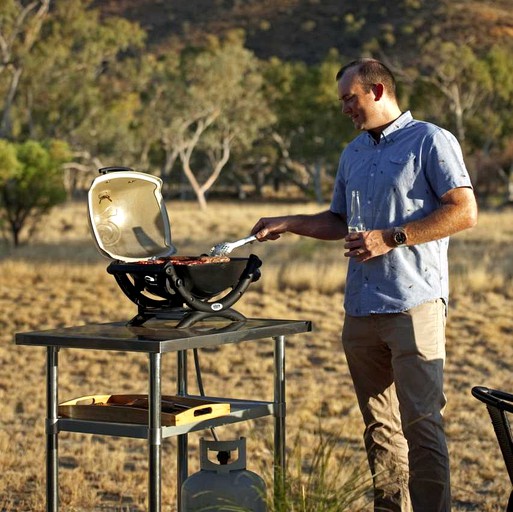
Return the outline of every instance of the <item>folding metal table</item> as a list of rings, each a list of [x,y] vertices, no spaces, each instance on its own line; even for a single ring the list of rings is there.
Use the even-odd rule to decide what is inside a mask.
[[[270,415],[274,417],[274,474],[276,491],[278,479],[284,479],[286,441],[285,436],[285,336],[311,331],[310,321],[265,319],[248,319],[244,321],[228,322],[218,319],[208,319],[188,328],[177,329],[170,320],[153,320],[141,326],[135,327],[122,322],[94,324],[15,334],[15,344],[47,347],[46,398],[46,511],[57,512],[59,507],[58,490],[58,433],[64,431],[148,439],[148,509],[152,512],[161,512],[161,443],[163,438],[177,435],[177,510],[180,511],[180,493],[181,485],[188,475],[188,433],[217,426],[249,420]],[[187,352],[192,349],[261,339],[272,338],[274,342],[274,401],[260,401],[231,398],[204,397],[208,400],[230,402],[232,411],[228,415],[178,426],[164,426],[161,422],[161,355],[171,352],[176,353],[176,387],[178,396],[188,396],[187,369]],[[58,353],[61,348],[72,349],[97,349],[113,351],[140,352],[148,354],[149,373],[148,392],[149,411],[147,424],[136,424],[66,418],[58,416]]]

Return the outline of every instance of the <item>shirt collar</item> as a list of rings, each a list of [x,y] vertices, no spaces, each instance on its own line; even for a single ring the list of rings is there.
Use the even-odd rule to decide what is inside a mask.
[[[403,113],[386,128],[385,128],[381,134],[379,143],[376,143],[375,139],[367,131],[367,139],[372,145],[376,145],[380,143],[388,143],[393,141],[392,134],[406,125],[413,120],[412,114],[409,110]]]

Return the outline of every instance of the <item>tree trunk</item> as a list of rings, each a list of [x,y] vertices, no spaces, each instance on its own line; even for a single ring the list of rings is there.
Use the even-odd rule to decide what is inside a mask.
[[[207,204],[205,196],[205,192],[200,185],[197,180],[190,166],[190,156],[184,155],[182,154],[181,159],[182,157],[183,170],[196,196],[201,210],[204,211],[207,209]]]
[[[9,89],[6,97],[2,114],[2,118],[0,122],[0,138],[10,139],[12,134],[11,108],[14,101],[18,87],[20,78],[22,73],[22,68],[16,68],[11,78]]]
[[[461,145],[464,146],[466,136],[463,117],[464,117],[463,110],[461,102],[461,94],[457,84],[452,84],[451,90],[452,94],[450,96],[453,102],[453,112],[454,110],[457,137]]]
[[[164,185],[163,190],[164,195],[168,194],[170,190],[170,175],[175,162],[178,156],[179,152],[175,149],[171,150],[167,147],[165,147],[165,161],[164,165],[161,169],[160,176],[162,180]]]

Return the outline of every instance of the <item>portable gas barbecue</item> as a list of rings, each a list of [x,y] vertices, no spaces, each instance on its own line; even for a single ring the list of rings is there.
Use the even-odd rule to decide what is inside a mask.
[[[157,177],[122,167],[108,167],[99,170],[100,174],[93,182],[88,192],[88,211],[91,230],[100,253],[111,260],[106,270],[114,276],[121,289],[138,307],[138,314],[129,321],[129,325],[138,326],[153,317],[179,319],[178,327],[187,327],[206,317],[219,316],[242,322],[246,318],[232,307],[241,297],[251,283],[259,279],[261,260],[253,254],[246,258],[231,258],[227,256],[177,256],[171,237],[170,223],[161,193],[162,181]]]

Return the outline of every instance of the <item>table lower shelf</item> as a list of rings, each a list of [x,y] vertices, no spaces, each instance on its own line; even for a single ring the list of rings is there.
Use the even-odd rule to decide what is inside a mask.
[[[205,399],[212,402],[231,403],[231,412],[226,415],[176,426],[161,426],[162,438],[172,437],[213,427],[255,419],[275,414],[277,404],[273,402],[245,400],[229,398],[210,397],[186,396],[192,398]],[[149,428],[147,424],[119,423],[108,421],[100,421],[59,417],[56,426],[59,431],[104,435],[148,439],[149,435]]]

